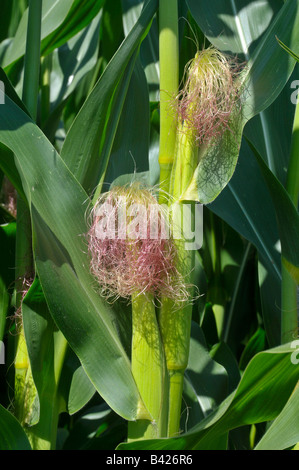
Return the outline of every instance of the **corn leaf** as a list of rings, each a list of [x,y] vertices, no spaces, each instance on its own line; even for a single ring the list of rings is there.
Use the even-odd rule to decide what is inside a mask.
[[[104,180],[115,135],[124,103],[140,45],[146,34],[150,23],[157,8],[157,0],[150,0],[145,6],[138,21],[109,63],[102,75],[80,110],[67,135],[60,154],[70,169],[89,194],[100,182],[100,188]]]
[[[209,354],[203,333],[200,327],[194,322],[192,322],[191,333],[190,349],[188,365],[185,374],[185,386],[184,400],[189,409],[185,416],[182,412],[181,425],[183,430],[187,425],[189,429],[215,409],[228,394],[228,375],[224,367],[211,358]]]
[[[42,17],[41,44],[41,54],[46,55],[66,42],[83,28],[88,25],[91,20],[95,17],[103,5],[104,0],[54,0],[45,0],[43,3]],[[25,43],[24,38],[26,34],[28,18],[28,8],[24,13],[15,36],[13,40],[5,52],[3,63],[3,67],[7,68],[23,56],[25,52]]]
[[[256,446],[254,450],[283,450],[295,445],[299,442],[299,423],[298,419],[299,409],[299,386],[297,386],[283,409],[276,419],[273,422],[270,427]]]
[[[41,43],[41,55],[47,55],[66,42],[89,24],[97,15],[103,6],[104,4],[104,0],[74,0],[68,13],[62,24],[49,34],[44,37]]]
[[[195,0],[186,0],[191,13],[209,41],[219,49],[227,52],[233,55],[238,55],[243,60],[248,60],[256,48],[262,36],[269,26],[274,17],[283,5],[283,0],[256,0],[253,2],[250,0],[213,0],[208,3],[198,2]]]
[[[8,411],[0,405],[0,450],[31,450],[31,447],[25,432],[16,418]]]
[[[215,201],[208,207],[254,245],[258,249],[260,265],[260,278],[262,301],[263,317],[269,343],[272,348],[280,343],[280,323],[281,319],[280,304],[281,266],[279,247],[279,236],[275,211],[271,197],[265,185],[263,177],[248,142],[244,138],[236,170],[230,182]]]
[[[0,140],[14,153],[32,215],[35,237],[34,244],[38,273],[52,316],[71,346],[77,354],[89,378],[110,406],[121,415],[129,419],[136,419],[139,396],[131,371],[130,363],[117,334],[116,327],[117,321],[112,310],[98,297],[93,288],[94,281],[88,270],[89,265],[84,238],[87,228],[85,219],[88,202],[88,197],[54,149],[37,126],[6,96],[6,104],[0,116]]]
[[[250,362],[245,370],[238,387],[229,397],[222,402],[218,409],[191,430],[177,438],[125,443],[118,446],[119,450],[153,449],[158,450],[199,450],[212,449],[217,450],[218,442],[228,431],[241,426],[275,419],[282,411],[294,389],[299,378],[298,366],[292,363],[291,358],[293,351],[290,345],[285,345],[257,354]]]
[[[283,256],[287,262],[289,272],[298,284],[299,282],[299,255],[298,244],[299,222],[299,214],[290,197],[286,190],[273,174],[270,170],[254,147],[251,145],[252,148],[265,180],[270,192],[276,212]]]

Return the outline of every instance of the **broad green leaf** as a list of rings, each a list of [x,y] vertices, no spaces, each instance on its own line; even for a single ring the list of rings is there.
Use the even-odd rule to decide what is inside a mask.
[[[105,2],[103,10],[103,22],[101,30],[101,49],[100,54],[102,63],[100,67],[104,70],[116,52],[119,48],[124,39],[124,34],[122,22],[122,13],[121,0],[115,0],[112,2]]]
[[[259,327],[252,337],[250,338],[243,351],[240,360],[240,370],[244,370],[247,365],[252,358],[258,353],[264,350],[265,350],[266,345],[266,341],[265,332],[262,328]]]
[[[291,102],[292,84],[297,76],[297,68],[296,66],[294,72],[284,88],[275,101],[267,109],[250,119],[244,129],[244,135],[254,146],[267,164],[270,169],[283,185],[285,185],[291,147],[291,143],[293,124],[294,119],[295,107]]]
[[[41,54],[46,55],[53,51],[54,49],[59,47],[66,42],[84,28],[89,25],[92,20],[97,16],[103,5],[105,0],[74,0],[68,13],[62,24],[49,34],[45,36],[41,43]]]
[[[254,155],[245,142],[243,142],[236,171],[228,186],[209,208],[213,210],[239,232],[254,243],[260,253],[259,274],[260,288],[264,319],[268,339],[272,347],[280,342],[280,271],[280,242],[276,225],[273,202],[266,193],[265,184],[258,167],[254,162]],[[290,103],[290,85],[296,76],[295,72],[293,76],[279,96],[271,106],[248,122],[244,130],[247,139],[253,144],[269,167],[281,182],[285,184],[290,148],[291,138],[295,107]],[[254,229],[250,232],[246,229],[249,224]],[[280,124],[283,115],[284,126]],[[262,206],[259,201],[263,201]]]
[[[286,190],[273,174],[258,153],[255,148],[251,145],[254,153],[263,175],[271,195],[276,212],[281,243],[282,254],[286,261],[288,270],[297,283],[299,283],[299,255],[298,244],[299,222],[299,214],[290,197]]]
[[[154,18],[150,29],[140,48],[140,57],[141,63],[144,69],[148,84],[150,101],[159,101],[159,85],[160,81],[159,58],[159,47],[158,38],[159,36],[157,20]],[[128,35],[131,30],[137,22],[142,10],[143,0],[137,2],[130,0],[122,0],[123,12],[123,22],[125,34]]]
[[[30,424],[36,424],[40,418],[39,426],[43,426],[44,420],[51,419],[55,417],[50,417],[48,413],[55,412],[58,407],[55,403],[59,398],[57,394],[57,389],[61,372],[61,368],[63,364],[67,345],[66,341],[54,323],[49,311],[39,282],[36,278],[25,297],[22,304],[22,314],[26,341],[30,362],[33,379],[38,393],[40,411],[38,410],[32,418]]]
[[[247,60],[257,46],[261,37],[265,32],[273,19],[273,17],[283,5],[283,0],[256,0],[253,2],[250,0],[213,0],[207,3],[199,2],[196,0],[186,0],[191,13],[210,42],[215,45],[218,49],[226,51],[233,55],[238,54],[243,60]]]
[[[63,375],[62,387],[64,388],[65,377],[70,369],[70,382],[66,399],[66,408],[67,412],[71,415],[76,413],[84,407],[94,395],[96,391],[95,388],[87,376],[83,368],[77,359],[74,355],[70,354],[66,361],[63,371],[62,375]]]
[[[44,38],[61,25],[75,0],[44,0],[42,10],[42,25],[41,38]],[[28,19],[28,7],[24,13],[19,24],[16,34],[5,55],[2,66],[6,67],[14,62],[24,55],[25,51],[25,42]]]
[[[35,434],[40,434],[55,421],[56,417],[60,412],[67,411],[72,414],[78,411],[88,402],[95,392],[95,389],[87,377],[77,358],[69,348],[65,339],[53,321],[49,311],[39,282],[36,278],[33,284],[23,301],[22,308],[25,335],[33,378],[38,394],[38,402],[30,423]]]
[[[116,327],[117,321],[111,308],[102,301],[93,289],[94,281],[89,271],[89,261],[86,253],[87,249],[84,237],[87,229],[86,222],[86,212],[88,208],[88,197],[59,156],[40,130],[7,96],[6,104],[0,116],[0,140],[14,152],[32,215],[35,236],[34,247],[37,257],[37,266],[40,279],[51,314],[72,348],[76,353],[92,383],[112,408],[127,419],[136,419],[139,396],[137,388],[131,372],[130,363],[117,334]]]
[[[151,0],[146,5],[137,23],[111,60],[81,109],[67,134],[61,153],[62,158],[86,190],[93,191],[99,182],[103,183],[117,127],[138,52],[141,42],[146,35],[148,27],[157,8],[157,0]]]
[[[51,93],[50,99],[52,109],[60,105],[62,100],[65,100],[73,91],[82,79],[96,64],[99,46],[99,31],[102,17],[101,12],[88,24],[88,26],[74,36],[65,44],[53,51],[51,73],[51,85],[50,89]]]
[[[14,160],[13,153],[7,147],[0,143],[0,166],[3,171],[17,190],[19,194],[23,197],[25,197],[20,176],[16,167]],[[5,91],[5,95],[15,102],[24,112],[28,113],[23,103],[20,99],[6,75],[2,68],[0,66],[0,80],[4,83]]]
[[[46,55],[66,42],[75,35],[82,29],[89,24],[92,19],[96,16],[103,5],[104,0],[54,0],[44,0],[42,14],[41,45],[41,55]],[[27,28],[28,16],[28,8],[24,13],[14,39],[6,51],[3,62],[3,67],[7,67],[15,62],[25,54],[25,40]]]
[[[272,347],[280,344],[280,289],[281,283],[280,262],[280,244],[275,212],[270,194],[267,189],[258,165],[246,140],[243,141],[237,168],[230,182],[215,201],[208,207],[257,248],[261,265],[260,274],[260,282],[262,286],[263,318],[269,343]]]
[[[237,361],[235,356],[225,342],[221,342],[214,345],[210,351],[210,355],[213,360],[217,362],[225,368],[228,376],[228,393],[233,392],[237,387],[239,383],[241,377]]]
[[[91,77],[94,72],[99,51],[99,32],[102,20],[102,16],[101,12],[92,20],[90,24],[72,38],[69,41],[53,51],[50,57],[43,61],[42,68],[46,67],[50,67],[50,86],[49,109],[42,115],[41,124],[40,126],[51,142],[55,142],[56,146],[60,149],[62,145],[61,132],[65,138],[65,130],[62,126],[62,124],[66,125],[65,121],[61,123],[61,115],[66,112],[67,102],[71,95],[77,96],[77,91],[85,88],[89,89],[90,85]],[[41,111],[43,111],[43,106],[41,102]]]
[[[183,413],[181,421],[181,428],[185,430],[186,424],[189,428],[195,425],[198,420],[204,418],[215,409],[228,394],[228,378],[227,373],[224,367],[213,360],[209,354],[203,333],[199,326],[193,322],[191,330],[190,351],[188,365],[185,374],[186,389],[185,398],[188,397],[188,412],[186,416]],[[184,420],[187,421],[185,426]]]
[[[31,450],[31,447],[25,432],[15,417],[8,411],[0,405],[0,450]]]
[[[284,51],[277,43],[275,36],[279,36],[284,43],[296,53],[299,53],[299,13],[297,0],[288,0],[281,9],[268,29],[263,39],[258,46],[249,61],[246,74],[244,95],[245,103],[243,111],[245,119],[248,120],[268,107],[275,100],[282,90],[290,77],[295,65],[294,59],[284,52]],[[288,27],[284,27],[287,23]]]
[[[149,120],[150,116],[149,103],[149,97],[145,75],[139,60],[137,58],[131,78],[115,136],[105,179],[105,183],[115,180],[119,176],[130,173],[138,172],[139,173],[148,169],[149,137]],[[132,124],[132,116],[134,116],[134,121]],[[105,184],[104,189],[108,189]]]
[[[61,155],[70,169],[88,194],[94,193],[98,185],[97,193],[102,190],[102,186],[105,181],[111,152],[128,88],[130,83],[131,75],[133,71],[137,55],[135,54],[130,60],[124,74],[123,74],[116,90],[113,90],[113,100],[109,102],[104,98],[109,97],[109,93],[103,94],[104,99],[101,99],[100,105],[94,96],[90,102],[90,98],[96,90],[100,91],[97,85],[87,99],[74,121],[66,137],[61,151]],[[95,115],[100,109],[101,115]],[[104,111],[104,103],[106,103],[105,112]],[[80,130],[77,126],[81,123]],[[89,102],[93,106],[88,106]],[[99,194],[95,193],[95,197]]]
[[[299,422],[298,418],[299,412],[299,387],[297,383],[297,386],[283,409],[276,419],[273,422],[265,434],[255,447],[255,450],[283,450],[291,447],[299,442]]]
[[[266,328],[268,340],[271,346],[280,344],[280,284],[281,280],[280,269],[280,259],[279,240],[275,216],[271,199],[265,187],[263,179],[258,167],[246,143],[244,143],[236,172],[228,186],[210,207],[210,208],[236,230],[253,243],[258,250],[260,259],[260,277],[264,323]]]
[[[217,441],[228,431],[244,425],[254,424],[275,419],[283,409],[293,390],[299,378],[299,371],[298,366],[293,364],[291,360],[292,349],[289,344],[257,354],[249,363],[235,392],[222,402],[218,409],[191,430],[177,438],[154,440],[139,442],[138,441],[119,445],[117,449],[122,450],[154,449],[158,450],[162,449],[175,450],[179,449],[186,450],[201,450],[210,449],[217,450]]]

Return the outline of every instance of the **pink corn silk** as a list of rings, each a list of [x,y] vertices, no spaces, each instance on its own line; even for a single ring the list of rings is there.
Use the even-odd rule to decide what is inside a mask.
[[[215,49],[211,47],[197,54],[194,60],[190,62],[188,69],[186,73],[187,77],[185,84],[178,96],[177,101],[177,111],[180,119],[184,124],[185,132],[191,131],[197,145],[205,144],[220,137],[226,129],[231,129],[230,123],[233,112],[239,104],[239,91],[235,84],[235,79],[239,73],[241,67],[233,60],[225,56]]]
[[[182,301],[188,298],[188,293],[183,281],[176,267],[177,259],[177,251],[172,237],[165,238],[165,221],[161,212],[157,212],[158,216],[154,221],[149,216],[149,205],[159,205],[149,190],[130,187],[126,194],[125,188],[115,188],[101,196],[92,213],[93,219],[88,235],[89,247],[91,258],[91,270],[100,287],[101,294],[108,298],[129,297],[136,292],[145,292],[155,295],[163,295],[178,301]],[[130,204],[144,204],[148,213],[146,229],[137,225],[134,238],[124,234],[123,227],[118,227],[118,220],[115,216],[115,238],[98,238],[97,233],[97,225],[100,221],[98,216],[94,215],[98,205],[109,201],[112,207],[119,208],[119,204],[126,204],[126,208],[130,210]],[[119,192],[122,196],[121,202],[118,196]],[[132,217],[128,217],[128,224]],[[156,237],[151,237],[154,232]],[[156,227],[151,226],[155,223]]]

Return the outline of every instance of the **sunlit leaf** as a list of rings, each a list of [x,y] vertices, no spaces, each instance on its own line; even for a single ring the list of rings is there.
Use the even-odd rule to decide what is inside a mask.
[[[217,449],[217,441],[229,430],[245,425],[271,420],[277,417],[287,402],[299,378],[299,372],[297,366],[293,364],[291,360],[292,349],[289,344],[257,354],[249,363],[235,392],[222,402],[218,409],[191,430],[176,438],[156,440],[146,440],[142,442],[137,441],[119,445],[117,449],[124,450],[152,449],[159,450],[187,450],[194,450]]]
[[[6,104],[0,116],[0,140],[14,152],[32,214],[33,225],[36,236],[34,247],[36,251],[38,273],[51,313],[56,323],[81,361],[88,376],[113,409],[128,419],[136,418],[139,396],[131,371],[130,363],[113,324],[113,311],[98,297],[93,288],[93,280],[88,270],[88,261],[84,236],[86,229],[86,214],[88,199],[86,194],[70,172],[60,157],[35,124],[6,96]],[[111,361],[111,367],[106,365]]]

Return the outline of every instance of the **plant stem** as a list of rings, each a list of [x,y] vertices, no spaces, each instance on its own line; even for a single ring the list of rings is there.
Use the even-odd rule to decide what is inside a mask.
[[[159,322],[165,353],[167,368],[169,379],[168,427],[167,434],[170,437],[178,435],[180,431],[180,423],[184,373],[188,363],[192,311],[192,307],[191,303],[177,311],[177,307],[171,299],[162,298],[159,316]],[[193,256],[195,252],[188,252],[191,258],[187,259],[186,252],[184,263],[185,267],[193,265],[194,261]]]
[[[160,173],[160,203],[168,203],[168,192],[176,199],[181,195],[181,188],[185,183],[185,172],[181,173],[182,160],[177,161],[174,168],[175,155],[180,155],[181,141],[177,139],[177,129],[178,119],[171,103],[177,95],[179,84],[179,57],[178,34],[178,7],[177,0],[160,0],[159,18],[160,24],[159,48],[160,60],[160,151],[159,155]],[[191,318],[190,306],[175,312],[177,308],[170,299],[162,298],[159,314],[159,322],[165,353],[169,383],[168,406],[168,417],[167,436],[176,435],[179,431],[184,373],[188,360]],[[178,250],[183,256],[184,264],[186,260],[186,252],[182,252],[182,245]]]
[[[289,272],[282,253],[282,310],[281,333],[281,342],[283,343],[292,341],[298,335],[298,317],[297,294],[298,285]],[[287,177],[286,188],[295,206],[298,207],[299,187],[299,102],[296,107],[293,129],[291,151]]]
[[[32,118],[36,120],[39,83],[40,53],[40,40],[41,22],[42,0],[30,0],[29,5],[27,35],[25,59],[24,71],[23,100]],[[33,276],[33,265],[30,210],[21,197],[18,197],[17,208],[16,262],[16,307],[18,310],[21,306],[24,285],[24,281]],[[19,328],[16,347],[15,370],[15,409],[16,415],[23,424],[26,420],[26,416],[35,392],[29,361],[22,320],[19,323]]]
[[[163,401],[166,395],[165,390],[167,386],[165,374],[165,360],[157,321],[155,308],[152,296],[143,293],[139,293],[132,296],[132,323],[133,327],[132,336],[132,347],[131,356],[132,372],[140,393],[142,401],[152,418],[151,420],[139,419],[135,422],[129,422],[128,431],[128,439],[131,440],[162,437],[166,436],[166,429],[167,415]]]
[[[15,274],[16,280],[15,284],[16,296],[16,311],[21,312],[22,299],[26,288],[26,283],[33,275],[33,264],[31,248],[31,223],[29,210],[25,201],[18,195],[17,202],[17,219],[16,242],[16,267]],[[16,317],[16,324],[17,331],[16,342],[16,354],[14,363],[15,371],[15,393],[14,397],[15,403],[15,414],[19,421],[24,424],[35,394],[28,355],[23,325],[22,317]]]
[[[39,85],[40,65],[41,17],[42,19],[42,0],[29,0],[28,25],[27,31],[26,48],[24,68],[23,97],[22,98],[33,120],[36,120]]]
[[[160,83],[160,149],[159,153],[160,175],[160,202],[166,202],[167,198],[164,194],[169,192],[170,177],[174,158],[176,139],[177,116],[172,108],[171,103],[178,93],[179,79],[179,56],[178,33],[178,7],[177,0],[160,0],[159,13],[159,27],[160,31],[159,38]]]
[[[40,392],[39,396],[40,408],[40,417],[38,423],[26,429],[26,432],[33,449],[36,450],[55,450],[57,437],[57,432],[60,408],[61,408],[60,398],[58,394],[59,383],[68,347],[68,343],[62,333],[59,330],[54,333],[54,352],[55,359],[54,359],[52,380],[48,381]]]
[[[166,393],[167,381],[163,375],[163,385],[161,390],[161,365],[164,361],[162,354],[163,348],[160,342],[160,335],[153,304],[144,303],[144,313],[148,318],[146,330],[142,331],[145,326],[145,319],[141,322],[137,311],[140,307],[138,297],[133,302],[133,324],[132,369],[143,400],[155,421],[160,420],[158,428],[154,429],[153,424],[146,422],[129,423],[129,438],[157,437],[157,433],[166,436],[168,400],[168,394]],[[159,15],[159,27],[160,31],[159,38],[160,80],[160,149],[159,153],[160,175],[160,203],[167,202],[176,144],[176,132],[177,118],[176,114],[172,109],[171,102],[177,94],[178,90],[179,72],[178,29],[178,7],[177,0],[160,0]],[[152,325],[152,333],[155,337],[155,341],[148,342],[148,325]],[[152,365],[152,370],[148,366],[150,361]]]
[[[169,378],[169,399],[168,422],[168,436],[173,436],[178,435],[180,422],[184,374],[188,363],[192,310],[193,287],[189,287],[189,294],[190,301],[179,307],[172,300],[165,298],[161,298],[161,305],[159,315],[159,323],[165,352],[166,362]],[[192,134],[184,133],[180,127],[177,132],[177,142],[175,158],[171,176],[170,192],[175,202],[174,209],[176,213],[175,220],[178,216],[183,223],[183,232],[185,222],[184,211],[184,201],[181,200],[181,196],[185,191],[193,175],[197,162],[197,149],[193,144]],[[178,257],[177,268],[182,276],[186,285],[192,286],[193,273],[195,264],[195,252],[192,250],[187,250],[183,233],[180,239],[175,239]],[[192,212],[190,217],[194,218],[194,212]],[[174,221],[173,231],[177,223]]]

